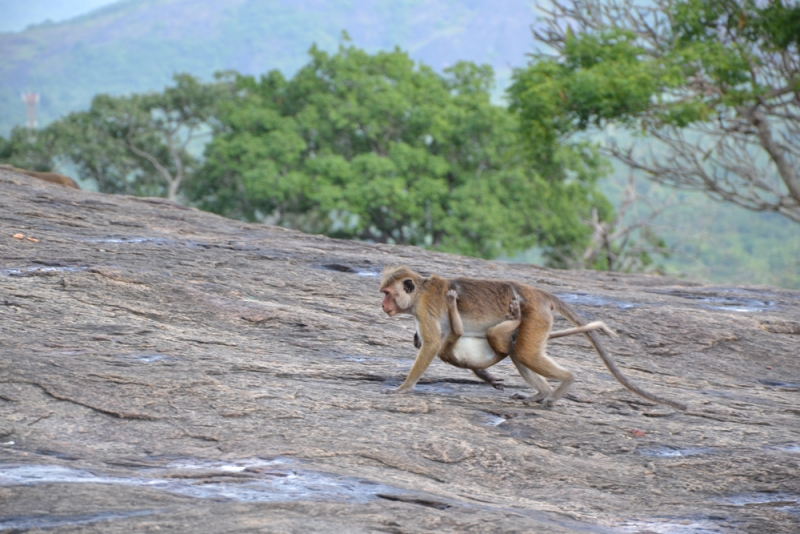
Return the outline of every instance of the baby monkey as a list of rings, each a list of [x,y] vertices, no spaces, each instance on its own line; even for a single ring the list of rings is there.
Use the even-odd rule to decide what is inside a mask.
[[[520,301],[515,297],[509,302],[509,310],[504,321],[486,331],[485,337],[499,362],[512,352],[515,335],[521,321],[521,314]],[[437,355],[444,361],[456,366],[462,367],[459,363],[460,358],[454,351],[464,333],[463,323],[457,307],[458,292],[451,289],[445,294],[445,300],[448,310],[450,329]],[[618,335],[602,321],[594,321],[582,326],[549,333],[548,340],[598,330],[612,338]],[[493,376],[486,369],[471,369],[476,376],[500,391],[504,390],[504,380]],[[413,341],[415,348],[420,349],[422,344],[418,332],[415,332]]]

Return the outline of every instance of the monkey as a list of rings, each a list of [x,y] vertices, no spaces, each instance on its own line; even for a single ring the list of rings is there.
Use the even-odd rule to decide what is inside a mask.
[[[509,311],[505,321],[489,329],[486,333],[487,342],[494,351],[499,361],[509,355],[512,348],[515,333],[520,323],[521,315],[519,300],[515,298],[509,303]],[[437,355],[444,361],[458,366],[457,356],[452,352],[463,333],[463,325],[457,307],[457,300],[458,296],[456,290],[450,290],[445,294],[451,328]],[[617,337],[616,333],[612,330],[602,321],[594,321],[581,327],[552,332],[548,332],[548,340],[586,332],[593,330],[599,330],[603,333],[612,337]],[[473,369],[473,373],[482,380],[500,391],[504,390],[504,379],[495,377],[484,369]],[[418,332],[414,333],[413,343],[416,349],[420,349],[422,344]]]
[[[454,337],[448,363],[464,368],[484,370],[503,359],[505,350],[524,380],[537,391],[527,402],[541,401],[545,407],[550,407],[568,392],[575,380],[574,374],[551,359],[546,352],[546,344],[553,321],[552,311],[558,312],[576,326],[574,334],[581,329],[612,375],[627,389],[653,402],[668,405],[680,410],[687,410],[687,405],[653,395],[630,383],[621,373],[600,343],[595,331],[585,329],[587,325],[573,309],[553,294],[518,282],[463,278],[447,279],[434,275],[425,277],[406,267],[386,267],[382,274],[380,290],[383,294],[382,310],[390,317],[400,314],[411,314],[422,344],[405,381],[393,393],[409,393],[451,335],[451,310],[446,303],[448,290],[455,290],[459,302],[458,311],[462,334]],[[497,336],[487,336],[492,328],[508,322],[508,302],[519,300],[521,317],[516,330],[516,339],[512,350],[507,346],[499,346]],[[554,390],[545,379],[552,379],[560,382]],[[561,337],[570,333],[556,332]],[[505,334],[500,336],[501,341],[507,338]]]
[[[43,172],[31,171],[14,167],[14,166],[6,164],[0,164],[0,169],[21,173],[41,180],[75,189],[81,189],[75,181],[68,177],[54,172]]]

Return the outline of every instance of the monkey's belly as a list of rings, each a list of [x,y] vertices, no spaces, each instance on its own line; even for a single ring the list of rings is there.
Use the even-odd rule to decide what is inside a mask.
[[[456,344],[453,350],[453,354],[459,365],[469,368],[483,369],[497,363],[498,359],[485,337],[461,337]]]

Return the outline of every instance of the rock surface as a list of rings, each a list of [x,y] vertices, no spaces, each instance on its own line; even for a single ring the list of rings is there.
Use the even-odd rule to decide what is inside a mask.
[[[121,197],[67,189],[6,171],[0,175],[0,530],[53,529],[65,532],[377,532],[791,532],[800,528],[800,293],[772,287],[703,287],[668,278],[591,272],[568,272],[447,255],[405,247],[342,241],[226,219],[157,199]],[[621,335],[605,343],[627,377],[652,392],[691,403],[687,414],[641,400],[613,380],[583,337],[553,340],[549,354],[579,374],[572,394],[549,410],[510,398],[530,391],[508,362],[492,369],[507,382],[505,393],[477,381],[471,373],[435,361],[412,395],[382,395],[381,391],[400,384],[414,357],[412,320],[382,315],[377,275],[384,264],[402,264],[427,272],[519,280],[559,294],[587,318],[602,318]]]

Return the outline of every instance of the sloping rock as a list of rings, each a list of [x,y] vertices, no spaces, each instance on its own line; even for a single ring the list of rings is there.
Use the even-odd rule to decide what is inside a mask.
[[[0,529],[117,532],[157,531],[372,532],[788,532],[800,529],[800,293],[775,288],[700,286],[669,278],[590,272],[567,272],[428,252],[414,248],[343,241],[230,220],[158,199],[119,197],[66,189],[6,171],[0,175]],[[412,395],[381,395],[382,390],[400,384],[415,355],[411,318],[387,318],[381,313],[377,277],[382,265],[404,263],[426,272],[519,280],[558,293],[588,318],[602,318],[622,335],[606,343],[625,374],[647,390],[691,403],[687,414],[653,405],[627,392],[610,376],[582,337],[554,340],[549,352],[579,375],[573,393],[551,409],[524,405],[510,395],[529,391],[508,362],[493,368],[509,385],[503,393],[477,381],[470,373],[435,361]]]

